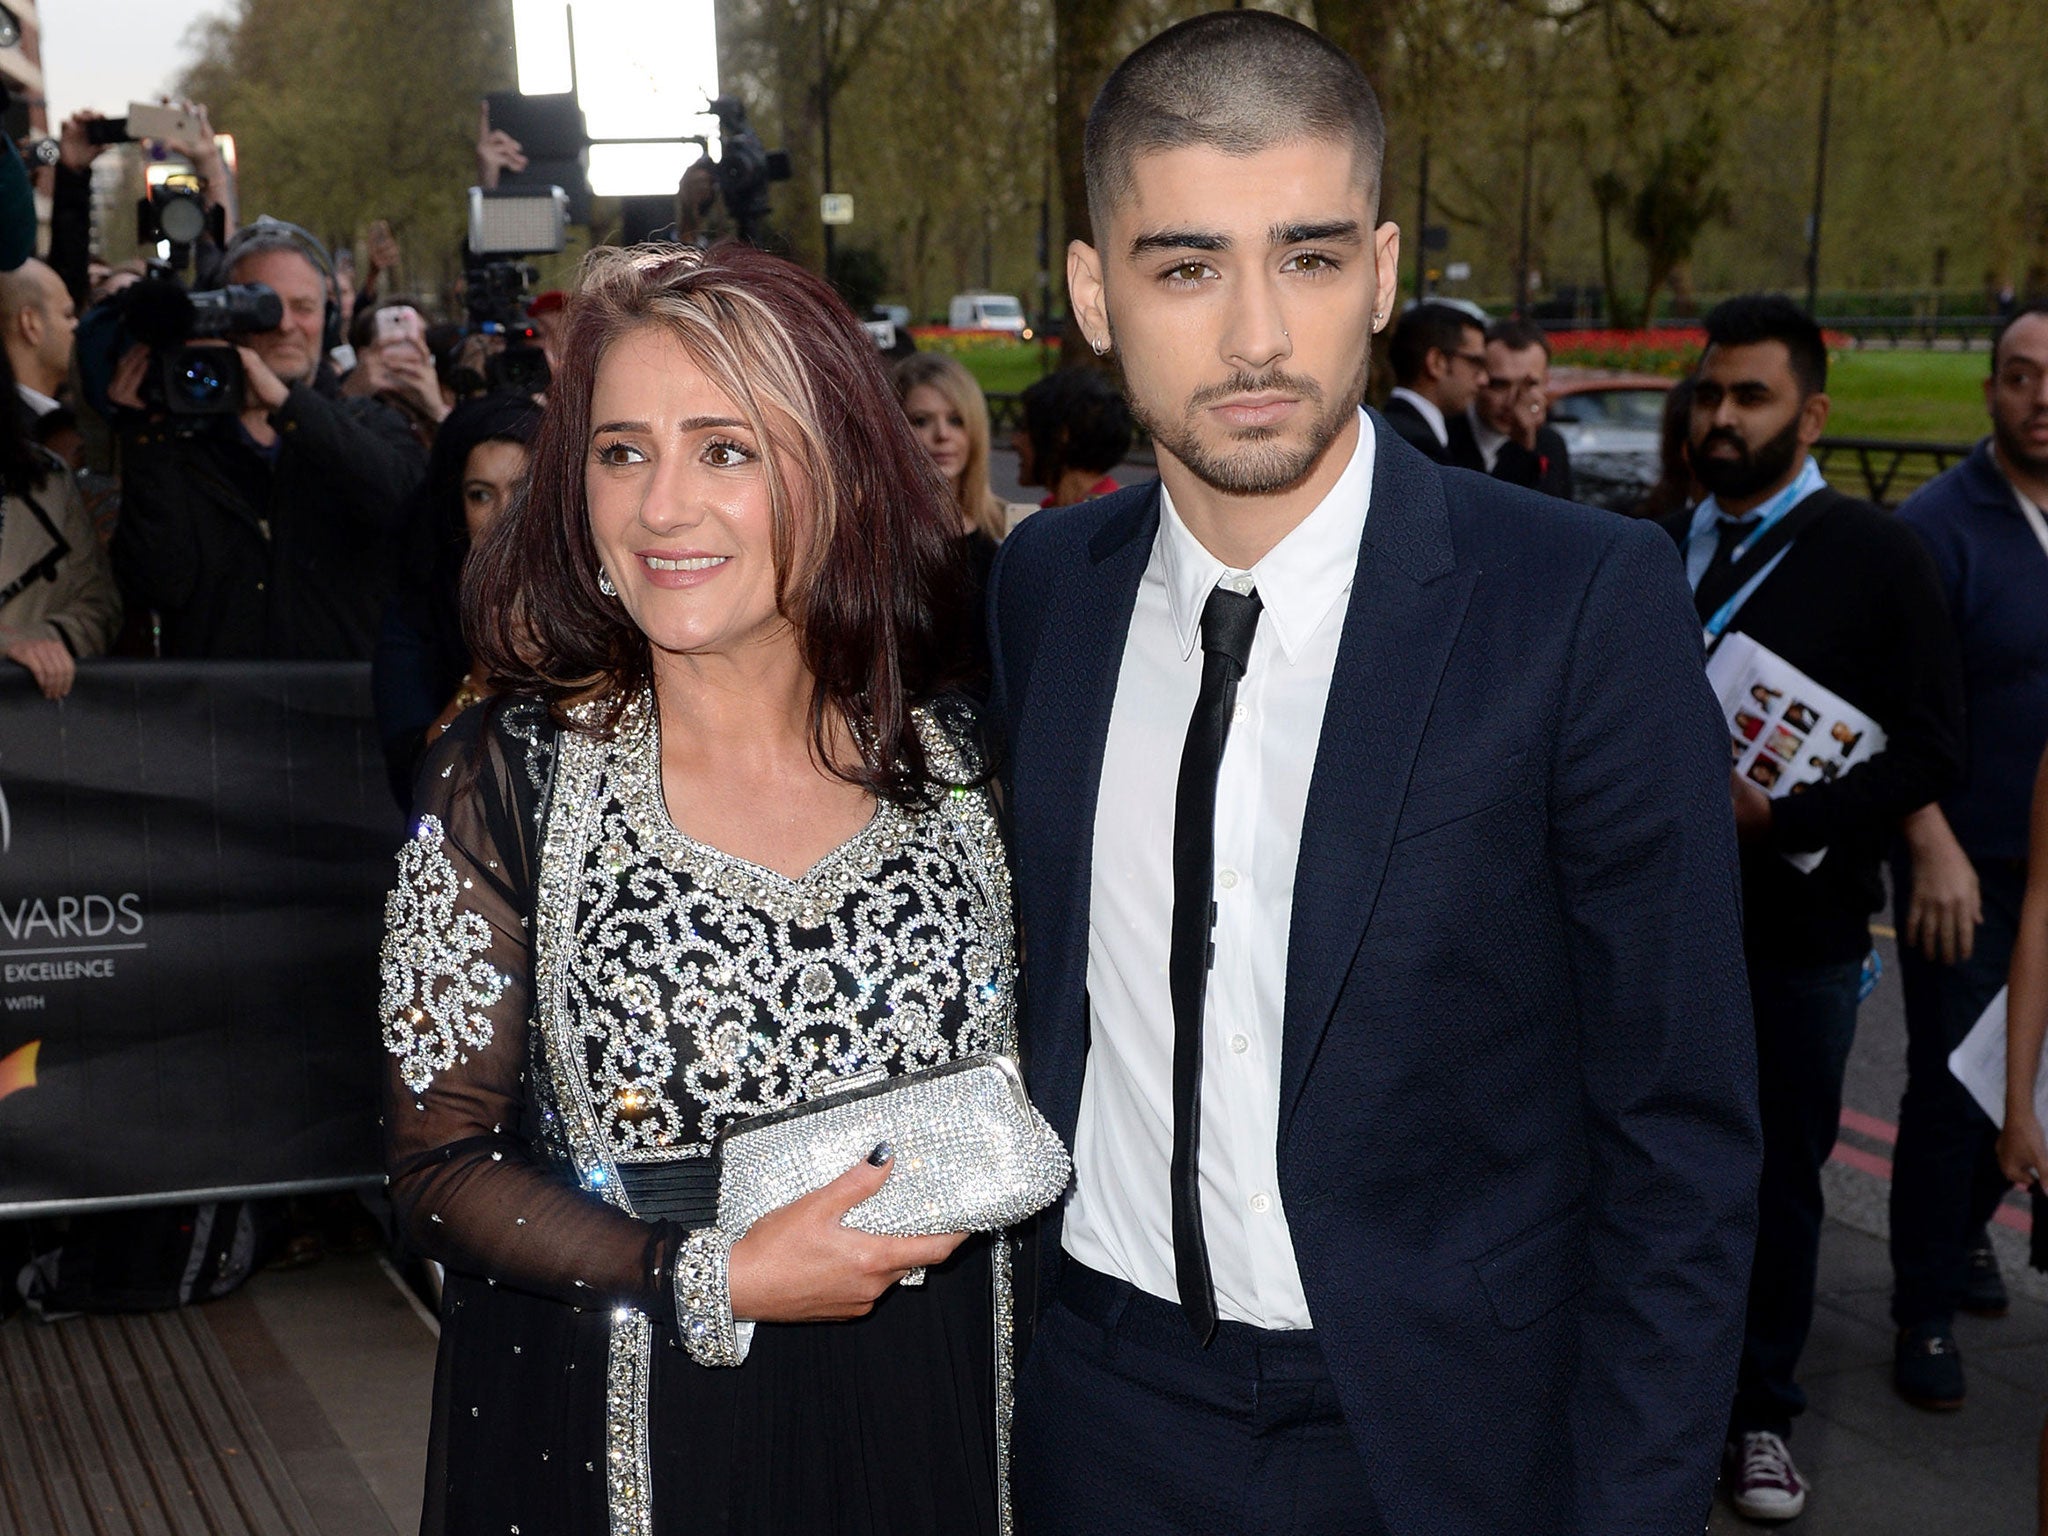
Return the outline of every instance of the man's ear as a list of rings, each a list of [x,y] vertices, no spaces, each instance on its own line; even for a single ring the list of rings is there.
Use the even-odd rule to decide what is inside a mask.
[[[1808,397],[1802,404],[1799,421],[1799,442],[1810,449],[1825,433],[1832,402],[1825,392],[1818,392]]]
[[[1397,303],[1399,286],[1400,229],[1393,221],[1380,224],[1374,234],[1374,255],[1377,285],[1374,330],[1383,330],[1390,321]]]
[[[15,330],[28,348],[32,350],[40,346],[44,331],[44,318],[34,304],[25,304],[15,317]]]
[[[1107,312],[1101,256],[1094,247],[1080,240],[1070,242],[1067,257],[1067,289],[1073,313],[1085,339],[1095,352],[1107,351],[1112,339]]]

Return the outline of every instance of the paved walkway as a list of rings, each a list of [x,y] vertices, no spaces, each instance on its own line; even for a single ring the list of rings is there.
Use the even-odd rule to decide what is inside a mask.
[[[409,1536],[418,1526],[435,1344],[434,1325],[375,1258],[332,1258],[301,1271],[261,1273],[236,1296],[176,1316],[179,1338],[152,1321],[126,1345],[104,1320],[75,1320],[46,1329],[20,1316],[0,1328],[0,1431],[0,1533],[42,1536],[278,1531],[297,1536]],[[2026,1269],[2022,1222],[1994,1226],[2014,1304],[2002,1321],[1960,1320],[1970,1399],[1958,1413],[1935,1415],[1910,1408],[1890,1388],[1889,1264],[1885,1249],[1888,1132],[1903,1081],[1904,1035],[1893,956],[1883,944],[1889,975],[1865,1007],[1850,1070],[1844,1148],[1825,1175],[1829,1204],[1815,1327],[1802,1372],[1812,1402],[1792,1445],[1813,1489],[1806,1516],[1786,1529],[1801,1536],[2035,1536],[2036,1447],[2048,1401],[2048,1276]],[[34,1475],[22,1449],[29,1446],[75,1488],[101,1487],[98,1516],[52,1517],[9,1496],[8,1481]],[[266,1508],[209,1493],[247,1481],[235,1463],[245,1456],[290,1479]],[[98,1358],[101,1387],[66,1391],[48,1372]],[[214,1397],[180,1400],[147,1384],[156,1374],[201,1397],[226,1362]],[[90,1420],[121,1441],[128,1471],[97,1450]],[[1718,1503],[1708,1530],[1718,1535],[1755,1530]],[[163,1434],[122,1406],[154,1401]],[[142,1363],[137,1381],[112,1367],[129,1358]],[[227,1425],[194,1437],[180,1423]],[[164,1373],[181,1356],[204,1367]],[[36,1372],[12,1369],[32,1357]]]

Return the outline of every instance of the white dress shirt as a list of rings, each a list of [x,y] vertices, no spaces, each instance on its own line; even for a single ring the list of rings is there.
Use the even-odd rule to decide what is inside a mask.
[[[1487,424],[1479,414],[1475,406],[1467,408],[1468,419],[1487,474],[1493,472],[1500,452],[1508,440],[1508,435],[1497,431]]]
[[[1215,954],[1207,984],[1201,1095],[1200,1180],[1204,1231],[1220,1317],[1278,1330],[1312,1326],[1278,1186],[1277,1135],[1289,925],[1307,796],[1369,500],[1375,448],[1371,423],[1361,415],[1358,443],[1347,467],[1324,500],[1248,573],[1228,570],[1189,533],[1162,487],[1160,528],[1138,591],[1107,737],[1094,832],[1087,983],[1093,1025],[1074,1145],[1076,1187],[1064,1221],[1063,1247],[1080,1262],[1164,1299],[1177,1300],[1169,1180],[1173,1135],[1171,1086],[1174,1024],[1168,981],[1173,901],[1172,845],[1179,766],[1201,678],[1200,615],[1218,582],[1257,592],[1263,606],[1219,773],[1214,834]]]
[[[60,407],[60,401],[18,381],[16,385],[18,394],[35,418],[39,418]]]
[[[1433,401],[1406,387],[1397,387],[1390,392],[1389,400],[1398,398],[1407,402],[1421,415],[1441,446],[1448,447],[1448,427],[1441,408]]]

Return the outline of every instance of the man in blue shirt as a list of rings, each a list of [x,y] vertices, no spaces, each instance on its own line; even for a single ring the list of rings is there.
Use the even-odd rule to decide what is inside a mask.
[[[1893,871],[1908,1031],[1908,1084],[1902,1103],[1891,1201],[1894,1319],[1902,1331],[1894,1381],[1903,1397],[1926,1408],[1954,1408],[1964,1400],[1964,1376],[1952,1329],[1957,1309],[2000,1316],[2007,1302],[1985,1227],[2008,1187],[1995,1156],[1996,1129],[1948,1070],[1947,1058],[2005,982],[2024,884],[2031,788],[2048,736],[2048,484],[2048,304],[2017,313],[1995,341],[1986,395],[1993,432],[1968,459],[1924,486],[1900,511],[1935,561],[1960,639],[1965,677],[1968,777],[1960,789],[1908,819]]]

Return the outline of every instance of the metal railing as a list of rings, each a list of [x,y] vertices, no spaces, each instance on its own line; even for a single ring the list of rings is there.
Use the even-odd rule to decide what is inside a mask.
[[[1814,455],[1832,484],[1844,492],[1860,496],[1887,508],[1896,506],[1920,486],[1968,456],[1975,448],[1974,442],[1937,442],[1857,437],[1825,437],[1815,446]],[[1019,425],[1019,396],[1012,394],[987,394],[992,438],[1001,445]],[[1140,433],[1132,457],[1144,459],[1151,457],[1149,444]],[[1654,464],[1649,466],[1644,488],[1655,478]]]
[[[1963,351],[1981,345],[1987,347],[2004,320],[1997,314],[1963,314],[1945,315],[1923,314],[1822,316],[1818,322],[1824,331],[1844,335],[1861,345],[1881,341],[1892,347],[1913,346],[1933,347],[1947,341]],[[1550,318],[1537,321],[1546,332],[1555,335],[1615,329],[1609,321],[1587,318]],[[1646,330],[1698,330],[1700,319],[1666,317],[1652,323]]]
[[[1849,437],[1824,437],[1815,447],[1814,456],[1834,487],[1851,494],[1859,494],[1881,506],[1893,507],[1934,477],[1968,456],[1974,449],[1974,443],[1948,443]]]

